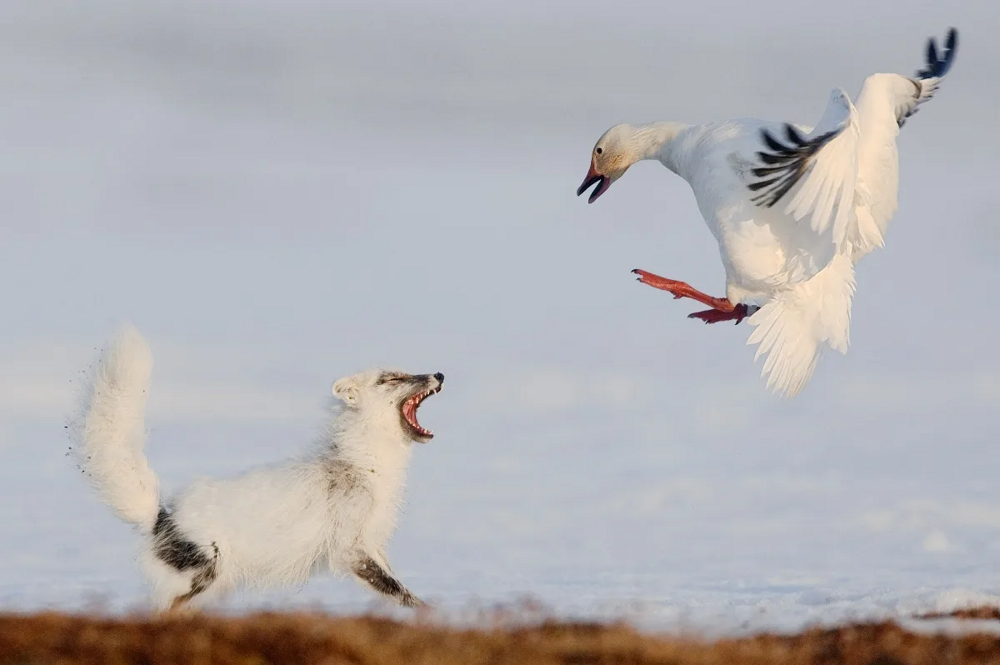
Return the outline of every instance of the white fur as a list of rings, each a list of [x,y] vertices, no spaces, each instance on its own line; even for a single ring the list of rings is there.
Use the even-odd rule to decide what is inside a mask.
[[[399,405],[409,394],[440,388],[440,377],[401,375],[409,379],[380,385],[381,370],[370,370],[336,381],[333,392],[344,404],[334,412],[320,446],[311,454],[279,465],[252,470],[231,479],[198,479],[164,504],[179,533],[212,561],[213,579],[206,589],[192,597],[195,605],[237,588],[300,585],[322,567],[368,580],[356,569],[366,556],[389,572],[384,550],[395,526],[413,439],[401,424]],[[189,592],[198,569],[178,570],[157,553],[158,537],[153,533],[160,507],[156,479],[142,454],[143,409],[150,382],[151,354],[140,334],[129,326],[120,333],[98,363],[79,429],[79,460],[102,498],[124,519],[137,525],[146,538],[141,562],[153,588],[153,603],[164,609]],[[408,592],[394,596],[405,604],[420,604]]]
[[[110,505],[119,517],[146,530],[152,529],[158,510],[158,482],[143,453],[145,435],[144,414],[153,364],[152,356],[144,339],[132,326],[125,326],[102,355],[93,369],[88,391],[84,398],[84,417],[75,424],[75,433],[80,444],[75,449],[76,459],[104,501]]]

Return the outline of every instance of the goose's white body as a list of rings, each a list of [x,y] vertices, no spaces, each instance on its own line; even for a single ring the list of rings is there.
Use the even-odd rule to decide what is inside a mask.
[[[726,296],[733,302],[761,305],[777,292],[808,280],[817,274],[834,257],[834,246],[829,240],[798,224],[780,211],[758,207],[751,202],[749,191],[737,171],[731,167],[732,155],[751,154],[760,147],[760,130],[767,128],[779,131],[783,125],[752,119],[738,119],[684,128],[661,152],[660,161],[689,183],[707,225],[719,244],[721,257],[726,273]]]
[[[595,146],[589,183],[606,176],[590,200],[594,200],[635,161],[654,158],[689,182],[705,221],[718,242],[726,276],[726,296],[731,303],[751,306],[748,323],[754,327],[747,344],[758,344],[757,357],[766,356],[762,372],[771,388],[791,397],[806,385],[824,348],[847,352],[856,262],[882,244],[889,223],[897,208],[898,178],[897,134],[905,119],[933,95],[953,59],[957,39],[951,33],[942,61],[931,42],[927,69],[913,78],[895,74],[874,74],[866,79],[855,104],[843,90],[834,90],[824,114],[815,128],[753,119],[737,119],[693,126],[667,122],[638,126],[620,125],[608,131]]]
[[[754,329],[747,344],[758,344],[757,357],[767,355],[762,371],[770,387],[789,396],[799,393],[811,376],[824,346],[845,353],[848,347],[851,306],[854,290],[854,268],[850,253],[838,251],[830,232],[816,233],[808,223],[802,224],[780,209],[754,205],[743,172],[739,170],[760,147],[761,130],[781,131],[783,124],[749,119],[742,119],[689,127],[681,132],[663,151],[661,161],[689,182],[706,223],[719,244],[720,254],[726,275],[726,297],[732,302],[760,307],[747,321]],[[893,201],[897,180],[893,178]]]

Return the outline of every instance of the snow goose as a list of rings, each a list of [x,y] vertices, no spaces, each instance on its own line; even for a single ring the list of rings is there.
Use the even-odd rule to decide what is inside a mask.
[[[955,59],[958,32],[951,28],[940,54],[933,38],[928,41],[925,67],[912,78],[896,74],[872,74],[864,82],[855,104],[842,89],[835,89],[816,128],[752,119],[739,119],[696,125],[667,122],[614,126],[601,136],[593,149],[590,169],[576,194],[580,195],[596,184],[588,200],[593,204],[635,161],[656,159],[690,184],[704,219],[719,244],[726,275],[726,298],[710,297],[687,284],[635,269],[639,282],[709,305],[710,309],[689,315],[708,323],[747,318],[753,329],[746,344],[758,346],[754,360],[767,356],[761,371],[770,389],[790,397],[798,393],[808,381],[823,350],[828,347],[846,354],[855,281],[854,263],[883,243],[888,224],[897,209],[898,175],[897,134],[907,118],[932,96]]]

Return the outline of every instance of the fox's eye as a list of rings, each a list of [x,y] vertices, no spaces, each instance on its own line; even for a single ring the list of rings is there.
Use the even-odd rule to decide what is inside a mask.
[[[404,376],[396,375],[384,375],[376,381],[376,385],[381,385],[387,383],[395,383],[404,380],[405,378]]]

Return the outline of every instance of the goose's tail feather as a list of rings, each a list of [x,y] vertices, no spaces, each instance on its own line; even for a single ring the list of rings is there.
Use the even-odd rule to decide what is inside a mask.
[[[769,388],[788,397],[798,394],[810,379],[820,356],[827,347],[846,354],[849,343],[849,332],[852,302],[855,289],[854,267],[849,257],[838,254],[825,268],[809,280],[781,293],[763,306],[748,319],[748,323],[755,328],[747,341],[748,345],[758,344],[755,361],[766,354],[762,372]]]

